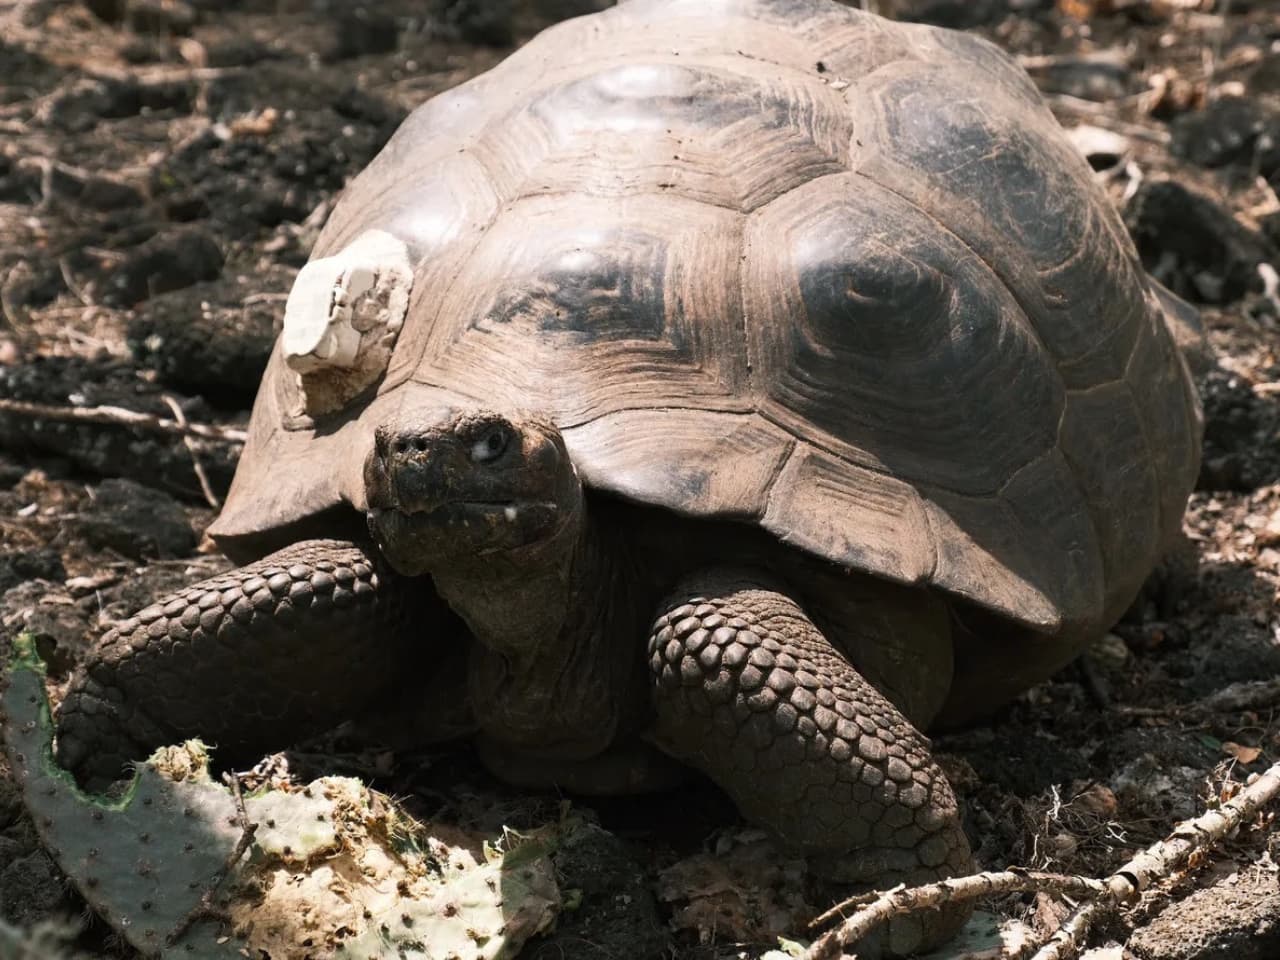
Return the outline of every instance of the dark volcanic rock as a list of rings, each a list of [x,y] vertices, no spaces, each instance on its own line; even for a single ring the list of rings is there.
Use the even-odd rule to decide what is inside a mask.
[[[247,409],[251,405],[274,342],[278,315],[282,314],[283,302],[264,301],[247,304],[225,302],[225,291],[213,285],[201,285],[155,297],[143,304],[128,328],[128,345],[139,363],[156,371],[161,382],[185,393],[201,395],[218,406]]]
[[[33,204],[42,197],[39,172],[11,157],[0,153],[0,203]]]
[[[119,119],[139,115],[144,109],[153,112],[170,110],[184,114],[191,111],[195,96],[195,83],[184,80],[142,82],[134,78],[88,77],[79,81],[54,97],[41,113],[48,122],[69,132],[85,132],[104,119]]]
[[[1262,233],[1269,243],[1278,250],[1280,250],[1280,212],[1275,212],[1264,216],[1259,220]]]
[[[131,306],[156,294],[188,287],[198,282],[215,280],[220,274],[224,260],[220,246],[211,234],[202,229],[191,227],[168,230],[159,234],[132,250],[122,262],[109,267],[104,276],[92,286],[93,294],[102,303],[119,306]]]
[[[394,17],[360,6],[342,9],[334,16],[334,41],[331,57],[338,60],[394,52],[398,44],[399,27]]]
[[[123,21],[128,5],[128,0],[83,0],[84,6],[99,18],[108,23],[117,24]]]
[[[248,66],[269,59],[275,59],[278,55],[274,50],[250,36],[241,36],[210,43],[207,47],[207,62],[210,67]]]
[[[1011,12],[1029,12],[1051,5],[1047,0],[894,0],[889,5],[888,15],[897,20],[924,23],[957,29],[970,29],[996,23]]]
[[[1196,488],[1203,490],[1227,490],[1248,491],[1277,480],[1274,463],[1275,438],[1280,430],[1280,401],[1254,393],[1249,384],[1226,370],[1214,369],[1201,379],[1199,386],[1205,420],[1203,461]]]
[[[58,163],[50,163],[41,179],[41,188],[45,200],[66,203],[92,210],[107,211],[138,206],[145,201],[144,192],[137,186],[112,177]]]
[[[21,583],[34,579],[61,581],[67,579],[60,554],[52,548],[10,551],[0,552],[0,595]]]
[[[1129,93],[1133,72],[1124,51],[1107,50],[1061,60],[1030,72],[1041,90],[1098,102],[1104,102],[1121,98]]]
[[[301,222],[367,164],[392,134],[405,112],[399,105],[353,89],[351,79],[338,69],[304,81],[288,62],[262,61],[249,70],[228,71],[208,80],[206,99],[210,118],[227,123],[263,110],[262,87],[273,89],[271,105],[279,114],[269,136],[227,136],[211,129],[191,138],[152,169],[150,192],[174,218],[208,217],[212,228],[241,243],[283,222]]]
[[[176,52],[170,44],[159,42],[152,38],[134,37],[125,42],[119,49],[119,56],[129,64],[140,65],[165,62],[176,59]]]
[[[1205,412],[1204,440],[1207,448],[1219,453],[1240,452],[1246,450],[1257,441],[1258,419],[1255,407],[1256,396],[1247,383],[1223,370],[1214,370],[1206,376],[1199,387]]]
[[[204,499],[192,466],[192,454],[181,438],[125,425],[73,422],[26,413],[0,412],[0,447],[18,457],[35,453],[65,458],[76,468],[102,477],[130,477],[194,499]],[[139,378],[135,370],[112,360],[87,361],[75,358],[45,357],[0,368],[0,397],[61,407],[69,405],[120,407],[171,420],[174,413],[160,397],[160,388]],[[239,452],[237,445],[196,439],[193,443],[215,492],[224,493],[229,486]],[[178,398],[186,417],[193,421],[207,422],[217,420],[205,403]]]
[[[19,926],[30,926],[51,916],[64,902],[67,890],[63,877],[46,854],[41,849],[6,864],[0,872],[0,918]]]
[[[184,151],[171,157],[167,165],[157,169],[152,186],[171,218],[178,220],[211,218],[228,233],[244,237],[284,222],[301,222],[312,209],[314,193],[294,183],[282,182],[275,174],[276,166],[296,150],[289,145],[274,144],[270,147],[251,140],[222,141],[210,131],[189,143]],[[290,171],[291,179],[308,176],[318,164],[314,157],[300,157]]]
[[[1248,292],[1262,288],[1257,266],[1274,258],[1276,251],[1264,237],[1240,224],[1234,217],[1211,199],[1170,180],[1150,180],[1143,183],[1126,209],[1125,220],[1149,271],[1173,291],[1187,299],[1212,303],[1232,303]]]
[[[69,67],[56,65],[23,44],[0,37],[0,78],[13,78],[19,81],[15,83],[0,81],[0,104],[28,103],[39,95],[51,92],[61,83],[70,71]]]
[[[473,44],[501,47],[511,45],[514,40],[514,5],[511,0],[432,0],[430,9],[433,17],[445,35]]]
[[[1273,94],[1280,95],[1280,51],[1274,51],[1264,56],[1251,71],[1247,80],[1247,88],[1251,94]]]
[[[21,316],[7,317],[8,307],[18,308],[13,312],[21,314],[21,308],[37,307],[50,303],[66,289],[65,282],[57,265],[47,260],[33,258],[20,261],[11,268],[8,275],[2,282],[3,296],[0,300],[0,317],[5,317],[11,325],[15,326],[22,320]]]
[[[80,525],[85,538],[95,546],[113,549],[133,559],[156,556],[179,557],[189,554],[196,546],[197,538],[182,508],[168,494],[126,479],[108,479],[97,486],[92,506],[81,518]]]
[[[533,8],[541,18],[550,23],[601,11],[616,5],[616,0],[534,0]]]
[[[0,452],[0,490],[6,490],[11,489],[23,479],[29,469],[28,465],[20,462]]]
[[[110,24],[123,24],[137,33],[163,35],[189,33],[196,20],[196,9],[182,0],[85,0],[85,5],[99,18]]]
[[[98,607],[98,596],[91,597],[89,603],[76,603],[59,583],[50,580],[32,579],[19,584],[8,590],[0,599],[0,618],[7,630],[28,632],[34,639],[37,651],[54,677],[65,677],[88,652],[93,632],[91,620]]]
[[[1172,125],[1172,152],[1198,165],[1211,168],[1238,164],[1267,178],[1280,169],[1280,109],[1268,105],[1253,97],[1224,97],[1207,105],[1203,110],[1181,116]]]

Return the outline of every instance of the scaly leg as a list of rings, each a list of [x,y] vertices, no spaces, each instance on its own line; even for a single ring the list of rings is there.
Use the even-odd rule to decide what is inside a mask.
[[[428,586],[399,577],[369,548],[342,541],[317,540],[297,543],[262,560],[190,586],[146,608],[109,631],[71,685],[56,719],[58,760],[84,782],[98,785],[121,776],[128,761],[144,759],[153,748],[197,736],[218,749],[220,759],[251,758],[330,728],[351,717],[393,683],[413,654],[411,623],[427,641],[432,627],[431,604],[439,604]]]
[[[807,855],[816,871],[841,882],[868,887],[935,880],[971,869],[972,858],[950,786],[930,757],[928,741],[850,665],[788,596],[767,586],[762,577],[714,570],[683,582],[655,622],[649,645],[656,709],[653,741],[672,755],[702,770],[731,795],[745,818],[771,829],[789,847]],[[894,956],[925,949],[950,937],[969,913],[964,907],[892,920],[880,949]]]

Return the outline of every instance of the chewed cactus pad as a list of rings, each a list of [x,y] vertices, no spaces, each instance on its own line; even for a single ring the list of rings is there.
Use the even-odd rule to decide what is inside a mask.
[[[45,846],[92,907],[127,940],[147,956],[195,958],[241,957],[450,960],[497,960],[514,955],[528,938],[552,926],[561,901],[549,856],[554,830],[546,829],[513,845],[509,836],[492,845],[455,832],[447,840],[401,813],[391,801],[351,778],[325,777],[305,787],[267,788],[244,797],[243,816],[230,790],[209,778],[205,749],[196,742],[161,749],[137,768],[133,782],[118,801],[85,794],[53,760],[51,719],[44,688],[44,670],[28,637],[17,638],[1,702],[7,758]],[[236,858],[247,824],[253,825],[251,840]]]

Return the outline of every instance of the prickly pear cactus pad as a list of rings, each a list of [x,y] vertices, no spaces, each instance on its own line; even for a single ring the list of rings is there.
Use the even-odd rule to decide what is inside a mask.
[[[17,638],[0,701],[7,757],[45,846],[92,907],[146,956],[197,958],[243,957],[375,960],[398,958],[493,960],[514,956],[528,938],[552,926],[561,903],[549,856],[555,830],[487,845],[474,836],[445,842],[397,810],[393,803],[352,778],[322,778],[303,788],[267,789],[245,797],[243,815],[230,791],[209,778],[205,748],[194,742],[160,750],[139,767],[124,797],[112,801],[86,794],[53,761],[51,720],[44,688],[44,669],[28,637]],[[251,841],[236,858],[247,824],[253,825]]]

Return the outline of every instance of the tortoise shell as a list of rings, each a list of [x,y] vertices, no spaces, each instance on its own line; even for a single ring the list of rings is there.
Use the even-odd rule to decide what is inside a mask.
[[[492,70],[420,106],[342,196],[312,255],[331,256],[374,227],[406,243],[414,277],[405,319],[381,379],[332,415],[308,417],[278,343],[255,404],[248,443],[223,512],[211,532],[228,552],[259,553],[335,506],[365,507],[361,470],[376,425],[406,408],[471,404],[541,410],[558,424],[587,487],[685,516],[754,523],[793,548],[900,583],[930,585],[1049,635],[1098,630],[1122,612],[1179,522],[1198,467],[1200,413],[1191,378],[1121,220],[1023,72],[989,42],[962,33],[884,20],[826,0],[633,0],[548,29]]]

